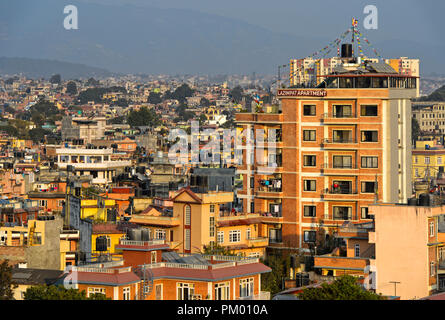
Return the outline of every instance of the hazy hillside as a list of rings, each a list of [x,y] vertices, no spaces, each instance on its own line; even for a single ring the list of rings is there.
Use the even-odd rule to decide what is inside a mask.
[[[60,74],[63,79],[73,79],[94,77],[97,78],[107,77],[111,75],[109,71],[102,69],[83,65],[51,60],[20,58],[12,58],[0,57],[0,75],[9,74],[23,74],[31,78],[48,78],[55,74]]]
[[[204,74],[233,73],[243,73],[272,74],[277,72],[277,66],[287,63],[290,58],[304,57],[322,48],[333,39],[328,38],[324,39],[313,38],[308,30],[297,30],[301,37],[270,31],[256,25],[261,25],[261,21],[254,25],[238,20],[189,10],[175,9],[161,9],[152,7],[118,6],[85,3],[74,0],[2,0],[0,4],[0,56],[51,59],[84,64],[106,69],[114,72],[133,73]],[[417,44],[418,39],[410,43],[395,40],[375,44],[383,56],[389,57],[408,56],[422,59],[421,72],[445,72],[441,55],[445,50],[443,43],[432,47]],[[79,30],[64,30],[63,25],[64,16],[63,7],[69,4],[77,5],[79,13]],[[338,35],[345,30],[338,29]]]

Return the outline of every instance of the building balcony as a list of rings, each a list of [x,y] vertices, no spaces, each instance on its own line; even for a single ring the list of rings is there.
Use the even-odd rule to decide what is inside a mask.
[[[92,163],[77,163],[59,162],[57,163],[58,167],[58,168],[63,170],[66,169],[67,165],[69,165],[73,166],[74,170],[111,170],[117,168],[125,167],[133,165],[131,161],[106,161],[108,162]]]
[[[165,227],[173,227],[178,226],[180,225],[179,216],[172,217],[168,216],[157,216],[141,215],[133,214],[130,220],[131,223],[134,223],[142,225],[147,225]]]
[[[265,291],[261,291],[259,294],[247,296],[245,297],[238,297],[238,300],[270,300],[270,292]]]
[[[314,268],[323,269],[335,269],[340,270],[359,271],[363,271],[369,263],[369,259],[365,258],[357,257],[359,258],[351,257],[344,257],[336,256],[325,255],[321,256],[314,256]]]
[[[255,196],[259,197],[260,198],[278,198],[282,197],[282,188],[264,187],[259,187],[255,192]]]
[[[358,169],[358,168],[355,164],[351,165],[345,165],[341,166],[329,164],[324,164],[322,168],[322,172],[324,175],[337,176],[345,175],[349,176],[354,175],[358,175],[359,170]]]
[[[345,113],[336,113],[338,114],[332,113],[324,113],[321,118],[321,121],[326,124],[351,124],[356,123],[358,119],[357,115],[353,113],[349,114]]]
[[[264,247],[268,246],[269,242],[269,239],[265,237],[259,237],[257,238],[250,238],[246,240],[248,247],[250,248],[254,247],[255,248],[260,247]]]
[[[358,148],[358,143],[357,139],[323,139],[321,143],[321,146],[326,149],[354,149]]]
[[[351,190],[353,189],[346,190],[326,189],[321,193],[321,198],[325,200],[352,201],[358,201],[358,194],[357,190]]]

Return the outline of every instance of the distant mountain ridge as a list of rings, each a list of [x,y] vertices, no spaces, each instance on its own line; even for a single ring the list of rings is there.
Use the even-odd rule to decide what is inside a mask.
[[[261,22],[255,25],[236,19],[185,9],[162,9],[148,6],[140,7],[129,5],[114,6],[81,2],[77,0],[11,0],[0,2],[0,56],[13,57],[27,57],[39,59],[51,59],[94,66],[114,72],[127,73],[162,74],[246,74],[256,72],[256,74],[276,74],[278,66],[289,62],[289,58],[303,58],[321,49],[333,39],[327,38],[314,38],[307,29],[299,32],[305,36],[298,36],[268,30],[260,26]],[[374,44],[382,56],[392,58],[403,56],[421,59],[421,73],[434,72],[445,73],[442,54],[445,50],[445,44],[439,42],[434,46],[420,45],[417,40],[408,42],[395,39]],[[63,26],[63,7],[69,4],[77,5],[79,14],[79,30],[65,30]],[[336,52],[332,51],[331,56],[335,56]],[[364,52],[372,56],[373,52]],[[338,29],[339,34],[345,30]]]
[[[419,98],[418,101],[423,101],[428,102],[430,101],[445,102],[445,85],[437,89],[429,95],[424,97]]]
[[[60,61],[55,60],[39,59],[4,57],[0,57],[0,75],[5,75],[22,74],[30,78],[49,78],[55,74],[60,74],[63,80],[70,79],[91,78],[89,77],[99,78],[108,77],[112,75],[110,71],[103,69],[80,64]]]

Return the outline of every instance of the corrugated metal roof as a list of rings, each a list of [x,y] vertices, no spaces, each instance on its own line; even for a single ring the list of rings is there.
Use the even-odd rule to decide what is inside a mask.
[[[378,73],[393,74],[397,74],[397,72],[389,65],[385,63],[369,63],[367,64],[368,68],[369,68]]]

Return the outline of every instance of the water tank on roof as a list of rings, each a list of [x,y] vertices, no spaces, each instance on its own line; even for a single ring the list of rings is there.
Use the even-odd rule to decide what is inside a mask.
[[[428,194],[420,194],[419,196],[419,200],[418,205],[421,206],[430,206],[431,201],[430,200],[430,195]]]
[[[141,241],[141,230],[139,229],[130,229],[129,232],[128,237],[129,235],[129,240],[137,241]]]
[[[341,57],[344,58],[351,58],[352,56],[352,44],[346,43],[347,44],[342,44],[341,51]]]
[[[417,206],[418,202],[417,198],[413,197],[415,198],[412,198],[408,199],[408,205],[411,206]]]
[[[96,238],[96,251],[107,251],[107,237],[103,236],[100,236]]]
[[[149,229],[142,229],[141,236],[141,240],[144,241],[148,241],[150,240],[149,235]]]

